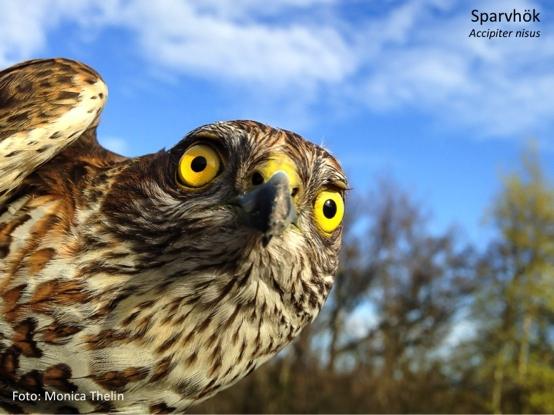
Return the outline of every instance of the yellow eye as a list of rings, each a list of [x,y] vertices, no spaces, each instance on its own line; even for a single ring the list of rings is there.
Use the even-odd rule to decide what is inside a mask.
[[[210,146],[202,144],[197,144],[187,149],[179,161],[178,172],[178,176],[181,183],[189,187],[197,188],[205,185],[212,181],[217,175],[220,169],[221,161],[217,152]]]
[[[323,233],[329,234],[338,228],[342,221],[344,213],[344,202],[340,192],[326,190],[321,192],[317,197],[314,206],[314,216],[316,223]]]

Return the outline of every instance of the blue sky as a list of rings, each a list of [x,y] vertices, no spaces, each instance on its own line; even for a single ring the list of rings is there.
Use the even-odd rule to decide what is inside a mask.
[[[288,0],[268,2],[250,0],[148,1],[31,0],[27,2],[0,0],[0,68],[28,58],[62,56],[82,60],[97,69],[109,85],[109,100],[99,132],[101,141],[108,147],[127,155],[138,155],[170,147],[196,126],[219,120],[247,118],[294,130],[329,149],[340,158],[356,191],[363,192],[381,175],[392,175],[433,213],[433,228],[442,230],[451,224],[461,225],[468,240],[482,245],[490,235],[481,220],[499,187],[499,175],[517,165],[518,155],[530,138],[540,142],[544,164],[550,177],[554,175],[554,3],[546,1],[354,0]],[[470,10],[509,11],[514,7],[520,10],[536,8],[542,16],[539,24],[490,24],[481,28],[495,28],[541,30],[541,38],[514,39],[468,39],[469,31],[480,26],[471,22]]]

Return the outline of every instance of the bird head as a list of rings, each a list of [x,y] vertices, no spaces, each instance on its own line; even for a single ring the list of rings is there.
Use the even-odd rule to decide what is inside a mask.
[[[157,280],[187,280],[198,277],[217,285],[227,280],[222,275],[242,276],[248,274],[250,280],[260,281],[282,300],[283,305],[303,321],[314,318],[326,298],[338,266],[338,255],[341,239],[346,179],[338,162],[324,149],[305,140],[297,134],[250,121],[233,121],[206,125],[191,132],[172,149],[139,159],[121,173],[105,204],[113,229],[132,245],[138,262],[147,269],[156,269]]]

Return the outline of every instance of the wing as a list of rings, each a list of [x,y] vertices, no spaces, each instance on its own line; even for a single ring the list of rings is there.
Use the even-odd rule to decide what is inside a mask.
[[[0,205],[4,203],[10,193],[18,187],[25,178],[41,165],[47,162],[76,140],[88,129],[97,125],[99,115],[106,101],[107,95],[107,87],[96,72],[82,63],[65,59],[31,60],[0,71]]]

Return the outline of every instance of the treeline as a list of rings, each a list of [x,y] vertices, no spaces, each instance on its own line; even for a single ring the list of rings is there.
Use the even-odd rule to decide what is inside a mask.
[[[521,168],[503,179],[502,189],[485,215],[496,234],[488,246],[480,250],[463,243],[460,230],[454,228],[441,234],[431,233],[427,214],[408,194],[390,181],[383,180],[366,196],[355,195],[347,220],[341,270],[331,295],[318,319],[283,353],[236,385],[194,408],[190,412],[244,413],[554,413],[554,188],[543,175],[537,153],[529,151],[524,157]]]

